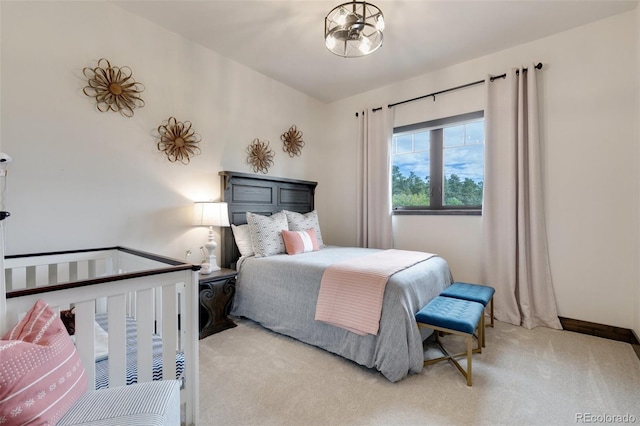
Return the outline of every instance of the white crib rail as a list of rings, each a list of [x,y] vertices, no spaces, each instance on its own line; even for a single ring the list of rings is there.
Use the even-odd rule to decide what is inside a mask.
[[[117,273],[119,252],[113,249],[106,249],[102,250],[51,254],[37,256],[6,257],[5,262],[5,283],[7,292],[29,288],[34,288],[47,285],[51,285],[95,278],[100,276],[113,275]]]
[[[121,271],[126,270],[128,259],[120,253],[106,251],[73,253],[77,260],[70,260],[60,255],[31,258],[24,257],[4,260],[7,270],[23,268],[24,271],[43,266],[49,271],[49,281],[28,289],[54,285],[44,292],[21,291],[22,295],[7,298],[5,315],[0,315],[0,330],[3,334],[27,312],[38,299],[44,299],[53,309],[66,309],[71,305],[75,306],[76,347],[85,368],[89,385],[95,384],[95,345],[94,322],[98,304],[106,305],[109,334],[108,342],[109,387],[126,385],[126,316],[133,316],[137,323],[137,374],[139,382],[151,381],[153,368],[152,351],[152,335],[155,331],[162,337],[163,359],[163,378],[176,378],[176,350],[184,352],[185,365],[184,384],[181,394],[181,401],[184,405],[187,424],[196,424],[198,414],[198,308],[197,304],[198,272],[185,268],[157,273],[117,276],[108,281],[68,288],[54,280],[52,271],[73,270],[69,265],[85,262],[94,264],[95,277],[102,273],[102,267],[107,265]],[[54,259],[61,261],[62,267],[52,267]],[[178,327],[178,315],[180,315],[180,331]],[[15,272],[10,273],[15,279]],[[151,259],[149,265],[154,265]]]

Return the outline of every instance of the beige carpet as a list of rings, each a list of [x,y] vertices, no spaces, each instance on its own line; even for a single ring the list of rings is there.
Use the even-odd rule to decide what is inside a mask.
[[[571,425],[587,423],[640,423],[640,361],[629,344],[570,332],[539,328],[529,330],[498,322],[495,329],[487,328],[487,349],[473,357],[473,387],[467,387],[464,379],[453,366],[445,362],[425,367],[421,374],[411,375],[396,383],[389,382],[380,374],[322,350],[271,332],[248,320],[238,320],[238,327],[210,336],[200,341],[200,424],[205,425]]]

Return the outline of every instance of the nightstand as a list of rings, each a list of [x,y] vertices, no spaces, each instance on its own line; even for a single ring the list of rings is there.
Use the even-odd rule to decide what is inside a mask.
[[[228,316],[230,310],[232,305],[235,288],[236,270],[224,269],[208,274],[199,276],[199,300],[200,304],[199,317],[199,340],[210,335],[237,326]]]

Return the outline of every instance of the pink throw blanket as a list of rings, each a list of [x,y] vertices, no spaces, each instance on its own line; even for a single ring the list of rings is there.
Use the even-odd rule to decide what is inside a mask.
[[[413,251],[389,249],[383,251],[337,263],[328,267],[323,274],[316,307],[315,320],[321,321],[341,327],[360,335],[372,334],[377,335],[379,328],[384,292],[389,277],[395,273],[435,256],[435,254]]]

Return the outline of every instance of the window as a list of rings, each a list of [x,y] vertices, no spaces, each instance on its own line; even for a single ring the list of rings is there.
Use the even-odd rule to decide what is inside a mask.
[[[484,174],[484,111],[479,111],[466,114],[400,127],[394,129],[392,152],[392,202],[395,213],[406,214],[422,212],[450,214],[477,214],[481,212]]]

